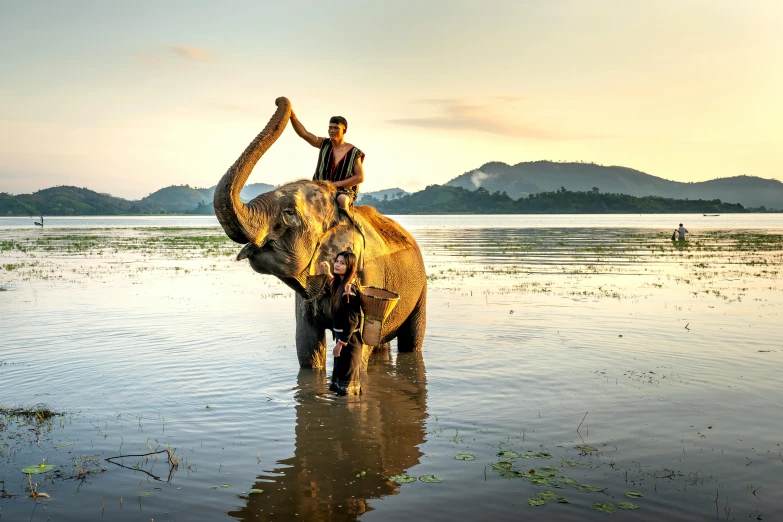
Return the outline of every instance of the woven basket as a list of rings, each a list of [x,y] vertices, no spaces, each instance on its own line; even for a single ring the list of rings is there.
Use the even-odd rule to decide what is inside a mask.
[[[381,344],[383,323],[395,307],[400,298],[398,294],[387,290],[374,287],[361,287],[359,290],[359,295],[361,306],[365,316],[364,326],[362,332],[362,337],[365,344],[372,346],[378,346]]]

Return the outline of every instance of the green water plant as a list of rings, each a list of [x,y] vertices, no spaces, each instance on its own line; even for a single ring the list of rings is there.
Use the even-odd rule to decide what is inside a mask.
[[[611,503],[597,503],[593,504],[593,508],[598,511],[606,513],[615,513],[618,507]]]
[[[581,484],[577,484],[577,489],[581,492],[600,492],[604,490],[606,488],[600,488],[593,486]]]
[[[632,510],[639,509],[639,506],[633,503],[629,502],[620,502],[616,505],[619,509],[628,510]]]
[[[400,474],[398,475],[394,475],[389,478],[392,482],[395,482],[399,484],[410,483],[415,482],[417,478],[404,474]]]
[[[36,474],[46,473],[55,469],[55,465],[46,464],[44,459],[41,464],[33,465],[25,467],[21,471],[24,473],[29,475]]]
[[[523,456],[519,453],[514,451],[501,451],[497,453],[497,456],[505,458],[517,458]]]
[[[552,459],[552,454],[545,452],[539,452],[528,451],[524,454],[520,456],[523,458],[530,459]]]
[[[643,496],[644,495],[640,492],[636,491],[627,491],[626,490],[625,495],[630,498],[642,498]]]
[[[420,475],[419,480],[426,483],[438,483],[443,482],[443,479],[431,474],[427,474],[422,476],[421,477]]]

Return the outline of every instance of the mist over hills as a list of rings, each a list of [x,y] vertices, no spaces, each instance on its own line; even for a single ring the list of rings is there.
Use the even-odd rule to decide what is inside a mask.
[[[505,192],[513,199],[544,192],[556,191],[563,187],[571,191],[592,191],[595,186],[602,192],[624,194],[638,197],[651,196],[680,199],[718,199],[730,203],[739,203],[747,207],[761,207],[783,209],[783,183],[777,180],[744,175],[701,182],[686,183],[667,180],[630,168],[618,166],[605,166],[592,163],[562,163],[547,161],[522,162],[513,166],[500,162],[490,162],[477,169],[465,173],[449,181],[447,185],[462,187],[471,190],[482,187],[491,192]]]

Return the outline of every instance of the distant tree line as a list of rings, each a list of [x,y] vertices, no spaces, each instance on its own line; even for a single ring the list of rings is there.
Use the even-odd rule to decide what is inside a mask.
[[[381,213],[396,214],[426,213],[431,214],[454,213],[504,214],[554,214],[645,213],[737,213],[750,212],[740,204],[725,203],[718,199],[710,200],[673,199],[654,196],[638,197],[615,193],[601,193],[599,187],[593,187],[591,191],[570,191],[563,187],[556,191],[538,193],[514,200],[504,192],[498,191],[492,193],[481,187],[472,191],[461,187],[432,185],[424,190],[395,199],[380,200],[372,197],[365,197],[361,203],[376,207]]]
[[[642,213],[712,213],[775,212],[764,207],[745,208],[740,204],[725,203],[718,199],[711,200],[675,199],[654,196],[638,197],[614,193],[602,193],[597,186],[588,191],[570,191],[563,187],[556,191],[543,192],[514,200],[506,192],[496,191],[491,193],[483,188],[472,190],[449,185],[432,185],[421,191],[410,194],[399,192],[387,194],[381,199],[365,194],[357,204],[370,205],[387,214],[437,214],[460,213],[495,214]],[[82,188],[61,186],[42,190],[32,194],[13,195],[0,192],[0,215],[121,215],[178,213],[214,215],[210,189],[193,189],[187,186],[167,187],[139,201],[130,201]]]

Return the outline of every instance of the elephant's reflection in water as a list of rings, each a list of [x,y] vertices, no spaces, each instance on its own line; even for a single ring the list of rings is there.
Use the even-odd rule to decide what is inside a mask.
[[[295,453],[293,457],[279,462],[279,467],[260,477],[254,487],[265,491],[261,494],[249,496],[246,505],[229,515],[244,521],[301,519],[310,520],[351,520],[372,509],[368,504],[368,500],[396,493],[398,486],[388,481],[388,476],[403,473],[418,463],[422,454],[419,447],[425,440],[426,396],[426,378],[421,352],[398,353],[393,363],[389,351],[380,351],[370,357],[367,373],[362,376],[363,395],[356,397],[338,397],[324,393],[326,386],[326,373],[303,370],[299,372],[296,402]]]

